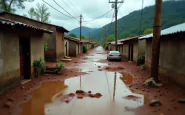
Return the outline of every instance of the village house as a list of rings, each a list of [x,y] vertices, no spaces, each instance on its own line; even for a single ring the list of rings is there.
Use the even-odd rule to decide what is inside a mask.
[[[145,53],[145,49],[146,43],[142,41],[140,41],[138,40],[139,36],[136,36],[132,37],[119,40],[120,43],[121,41],[122,45],[121,44],[122,49],[120,51],[124,58],[128,60],[128,61],[132,61],[138,63],[138,57],[140,54],[144,54]]]
[[[60,61],[60,60],[64,55],[64,32],[68,32],[68,30],[67,30],[63,27],[51,24],[38,21],[33,19],[18,15],[6,12],[1,12],[0,15],[0,17],[2,17],[13,20],[28,24],[42,28],[44,28],[48,30],[53,30],[54,32],[52,34],[48,35],[49,34],[44,34],[44,38],[46,41],[48,45],[48,51],[45,52],[45,60],[48,61]]]
[[[160,44],[160,52],[159,65],[159,69],[160,73],[166,76],[170,79],[171,79],[177,83],[185,87],[185,65],[184,67],[185,61],[185,23],[183,23],[169,28],[161,31]],[[145,60],[145,65],[149,68],[151,67],[152,49],[152,42],[153,34],[150,34],[139,38],[140,41],[146,41]]]
[[[79,55],[80,53],[80,41],[77,39],[73,37],[69,36],[64,36],[64,48],[65,56],[70,56],[75,57]]]
[[[44,33],[48,34],[52,34],[53,31],[28,24],[0,17],[0,94],[1,94],[5,91],[21,83],[20,82],[20,81],[26,79],[30,79],[34,76],[34,72],[33,61],[40,58],[44,59],[44,37],[45,37]]]

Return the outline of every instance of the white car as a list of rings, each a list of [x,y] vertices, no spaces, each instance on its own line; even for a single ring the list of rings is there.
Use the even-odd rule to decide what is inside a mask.
[[[109,51],[107,54],[107,59],[108,61],[113,60],[117,60],[121,61],[122,56],[121,55],[119,51]]]

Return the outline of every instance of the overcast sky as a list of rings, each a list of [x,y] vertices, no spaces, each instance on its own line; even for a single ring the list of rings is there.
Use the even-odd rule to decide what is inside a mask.
[[[57,11],[46,4],[48,6],[50,14],[50,20],[52,24],[54,24],[62,26],[69,30],[71,30],[77,27],[79,27],[79,23],[80,15],[81,13],[83,17],[83,21],[93,20],[94,19],[104,14],[110,10],[112,9],[110,4],[109,2],[108,4],[109,0],[55,0],[59,5],[69,12],[72,16],[76,17],[77,20],[65,16]],[[125,0],[124,2],[119,9],[118,14],[118,18],[120,18],[126,15],[135,10],[137,10],[141,9],[142,5],[142,0]],[[99,28],[111,22],[114,10],[112,10],[112,11],[103,17],[94,21],[88,22],[83,22],[83,24],[81,25],[86,26],[92,28]],[[17,10],[16,13],[20,15],[27,14],[28,10],[32,7],[36,7],[36,4],[39,3],[45,3],[41,0],[34,0],[34,2],[25,2],[25,4],[26,8],[22,10]],[[46,2],[63,13],[64,13],[67,15],[69,15],[52,0],[45,0]],[[153,5],[155,4],[155,0],[144,0],[144,7],[148,6]],[[110,0],[113,1],[115,0]],[[119,1],[121,0],[117,0]]]

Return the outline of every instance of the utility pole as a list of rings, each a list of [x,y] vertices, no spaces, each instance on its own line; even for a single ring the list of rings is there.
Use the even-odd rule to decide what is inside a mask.
[[[151,77],[154,78],[155,81],[158,82],[159,82],[158,78],[159,58],[160,46],[160,42],[161,26],[161,22],[162,6],[162,0],[156,0],[155,3],[155,8],[154,23],[153,32],[152,47],[152,53],[151,68]]]
[[[119,1],[117,0],[113,1],[108,0],[110,1],[108,2],[113,4],[112,7],[113,8],[115,9],[115,41],[116,51],[118,51],[117,42],[118,33],[117,26],[117,20],[118,8],[117,4],[119,3],[123,3],[124,1],[125,0]]]
[[[104,42],[106,42],[106,27],[104,27]]]
[[[80,42],[81,40],[81,36],[82,30],[81,32],[82,24],[82,15],[80,15]]]

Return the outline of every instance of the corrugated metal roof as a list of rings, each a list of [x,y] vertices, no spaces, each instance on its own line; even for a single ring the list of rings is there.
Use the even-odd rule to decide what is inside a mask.
[[[185,23],[181,23],[183,24],[179,24],[163,30],[161,32],[161,36],[165,35],[172,34],[180,32],[185,32]],[[140,37],[137,39],[144,39],[153,37],[153,33],[151,34],[149,34],[145,36]]]
[[[49,30],[42,28],[27,24],[20,22],[15,21],[0,17],[0,24],[3,25],[8,25],[13,27],[20,26],[32,29],[37,30],[48,33],[52,33],[54,31],[50,30]]]

